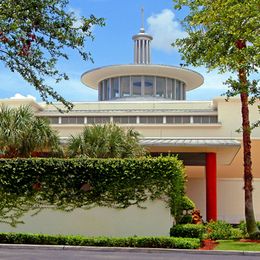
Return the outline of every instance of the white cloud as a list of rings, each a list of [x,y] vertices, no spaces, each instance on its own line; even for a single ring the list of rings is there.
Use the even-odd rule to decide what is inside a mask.
[[[204,77],[204,83],[201,87],[209,89],[216,89],[227,90],[227,85],[224,84],[224,82],[228,80],[232,74],[227,72],[228,73],[218,73],[218,71],[217,70],[213,70],[209,72],[208,72],[206,68],[201,68],[193,68],[191,69],[199,73],[201,73]]]
[[[9,98],[12,99],[34,99],[32,100],[36,101],[36,98],[35,97],[31,95],[23,96],[22,94],[18,93],[17,93],[12,97]]]
[[[73,13],[76,19],[77,20],[73,23],[73,27],[76,28],[83,26],[84,23],[82,19],[83,15],[82,17],[81,12],[82,14],[81,10],[76,8],[70,7],[69,11]],[[95,25],[93,25],[90,23],[89,31],[93,32],[95,28]]]
[[[69,11],[73,13],[74,13],[74,15],[76,19],[77,20],[73,23],[73,27],[77,28],[83,25],[83,23],[81,19],[81,11],[78,9],[70,7]]]
[[[76,75],[74,76],[70,76],[70,79],[67,81],[63,81],[57,85],[56,86],[54,81],[50,80],[47,82],[50,86],[54,86],[55,84],[55,90],[65,98],[66,100],[74,102],[79,101],[97,101],[98,97],[97,92],[98,91],[90,88],[89,88],[82,83],[81,83],[80,79],[80,75]]]
[[[169,9],[164,9],[161,13],[155,14],[151,16],[147,19],[148,27],[148,33],[152,35],[153,36],[152,47],[169,53],[170,52],[174,51],[174,49],[171,45],[177,38],[181,38],[186,37],[187,34],[183,31],[181,29],[180,24],[175,18],[175,14]]]
[[[225,94],[227,90],[227,86],[223,84],[231,75],[230,73],[219,74],[217,70],[215,70],[208,72],[206,68],[201,67],[199,68],[195,68],[191,67],[189,68],[203,75],[204,79],[204,83],[198,88],[187,92],[187,100],[199,100],[197,101],[206,100],[211,100],[216,97]]]

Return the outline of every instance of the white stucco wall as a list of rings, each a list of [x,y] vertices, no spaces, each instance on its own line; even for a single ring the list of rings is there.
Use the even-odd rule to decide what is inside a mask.
[[[228,179],[222,178],[218,180],[217,184],[218,214],[218,219],[227,221],[231,223],[238,223],[242,220],[244,220],[244,200],[243,179],[227,178]],[[205,194],[206,190],[205,185],[205,180],[201,178],[193,178],[188,180],[187,185],[187,193],[190,198],[195,202],[197,208],[200,209],[204,220],[206,216],[206,207],[205,209],[206,201]],[[260,178],[254,180],[253,184],[254,188],[253,194],[254,204],[255,216],[258,221],[260,221],[260,206],[259,202],[260,194]]]
[[[86,210],[78,209],[70,213],[66,213],[59,211],[49,210],[45,210],[33,217],[28,214],[28,215],[23,218],[26,224],[21,224],[14,228],[6,224],[0,224],[0,228],[1,232],[25,232],[36,233],[59,234],[69,234],[93,236],[122,236],[122,237],[138,235],[139,236],[167,236],[172,225],[172,220],[169,209],[165,207],[164,203],[160,201],[156,201],[154,202],[146,202],[144,205],[148,208],[144,209],[140,209],[135,206],[125,209],[97,208]]]

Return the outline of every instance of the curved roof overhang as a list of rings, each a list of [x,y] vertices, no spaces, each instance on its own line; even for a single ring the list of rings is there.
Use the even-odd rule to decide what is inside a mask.
[[[145,75],[163,77],[173,78],[182,81],[186,84],[186,90],[188,91],[196,88],[203,84],[204,80],[203,76],[196,72],[191,70],[178,67],[164,65],[144,64],[131,64],[127,65],[115,65],[102,67],[91,70],[84,73],[81,77],[81,81],[86,85],[94,89],[98,89],[98,83],[103,80],[114,77],[136,75]]]

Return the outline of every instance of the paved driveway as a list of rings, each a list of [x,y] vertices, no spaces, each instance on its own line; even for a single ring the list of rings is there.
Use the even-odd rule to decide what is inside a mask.
[[[98,250],[98,249],[93,250],[69,248],[64,249],[60,248],[37,248],[39,247],[31,248],[1,247],[0,250],[0,260],[41,260],[45,259],[52,260],[116,260],[187,260],[234,260],[253,260],[260,259],[260,255],[246,255],[232,254],[227,255],[211,254],[204,252],[189,253],[177,251],[169,251],[163,252],[163,249],[159,252],[146,250],[121,250],[117,251],[109,250],[107,251],[103,249]]]

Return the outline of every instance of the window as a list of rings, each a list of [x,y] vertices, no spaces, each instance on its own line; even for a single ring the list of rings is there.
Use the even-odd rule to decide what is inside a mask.
[[[154,77],[146,76],[144,76],[144,95],[147,96],[153,96],[154,92]]]
[[[102,83],[101,81],[98,85],[98,97],[99,101],[102,101],[103,99],[103,88]]]
[[[61,123],[64,124],[84,124],[84,117],[70,116],[70,117],[68,116],[66,117],[61,117]]]
[[[109,123],[110,121],[110,117],[106,116],[91,116],[93,117],[89,116],[91,117],[87,117],[87,124],[100,124]]]
[[[156,96],[159,97],[165,97],[166,87],[166,79],[161,77],[156,77]]]
[[[190,122],[190,116],[166,116],[166,123],[169,124],[189,124]]]
[[[106,100],[106,84],[103,80],[102,83],[102,100]]]
[[[186,100],[186,88],[185,83],[182,83],[182,100]]]
[[[193,123],[198,124],[213,124],[218,122],[217,117],[218,116],[193,116]]]
[[[59,124],[59,117],[48,117],[48,119],[51,125],[52,124]]]
[[[176,100],[181,100],[181,90],[182,92],[181,87],[181,82],[177,80],[176,83]]]
[[[115,123],[122,124],[136,124],[136,117],[134,116],[114,116],[113,118],[113,122]]]
[[[143,124],[163,124],[163,117],[161,116],[140,116],[140,123]]]
[[[130,96],[130,77],[121,77],[120,80],[121,96],[124,97]]]
[[[168,78],[167,81],[167,90],[166,97],[170,99],[174,98],[173,97],[172,94],[173,84],[173,80]]]
[[[132,81],[132,95],[135,96],[141,96],[142,92],[142,90],[141,92],[142,86],[141,77],[139,76],[133,76],[131,77]]]
[[[111,81],[111,96],[112,98],[116,98],[120,97],[119,90],[119,78],[112,78]]]
[[[218,119],[217,116],[210,116],[210,123],[215,124],[213,123],[218,123]]]

